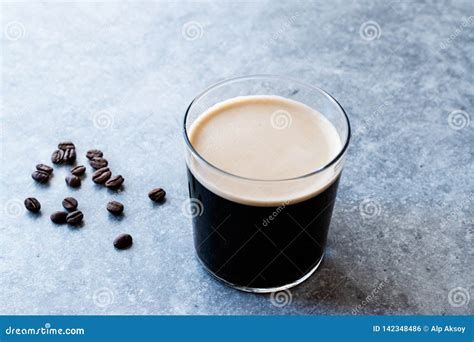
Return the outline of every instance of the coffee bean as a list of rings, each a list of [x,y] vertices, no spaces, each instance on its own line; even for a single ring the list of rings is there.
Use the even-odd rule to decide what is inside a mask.
[[[66,149],[65,151],[64,149],[63,161],[67,163],[72,164],[76,159],[76,150],[74,149]]]
[[[32,178],[36,181],[42,183],[43,183],[47,182],[49,178],[49,174],[45,172],[36,170],[32,174]]]
[[[39,212],[41,208],[41,205],[39,201],[35,198],[29,197],[31,198],[26,198],[24,202],[26,209],[32,212]]]
[[[78,165],[71,169],[71,172],[73,175],[80,176],[84,174],[86,170],[86,167],[82,165]]]
[[[105,186],[108,188],[114,189],[118,189],[123,183],[124,182],[124,178],[120,175],[118,175],[111,178],[107,181],[106,180]]]
[[[111,173],[108,167],[104,167],[99,169],[93,173],[92,178],[93,182],[99,184],[105,183],[111,176]]]
[[[60,142],[58,145],[58,149],[62,150],[75,149],[75,146],[73,142],[69,141],[63,141],[65,142]]]
[[[110,201],[107,205],[107,207],[106,207],[109,212],[115,215],[119,215],[123,212],[124,208],[123,204],[119,202],[115,201]]]
[[[37,170],[40,171],[47,173],[49,175],[51,175],[53,172],[53,168],[47,165],[43,164],[37,164],[36,167]]]
[[[95,157],[90,161],[90,165],[95,169],[99,169],[107,166],[108,165],[108,161],[106,159],[99,157]]]
[[[124,249],[128,248],[132,245],[133,241],[132,236],[124,233],[125,234],[121,234],[116,237],[113,243],[115,248],[120,249]]]
[[[155,202],[159,202],[163,201],[166,195],[166,191],[161,188],[157,188],[152,190],[148,193],[148,196],[151,200]]]
[[[81,184],[81,179],[78,177],[74,175],[68,175],[65,180],[68,185],[74,188],[76,188],[80,186]]]
[[[65,142],[60,142],[58,145],[58,149],[62,150],[75,149],[75,146],[73,142],[69,141],[63,141]]]
[[[66,222],[73,225],[77,224],[81,222],[83,218],[83,214],[81,211],[77,210],[68,214],[66,218]]]
[[[72,197],[66,197],[62,202],[63,207],[69,211],[73,211],[77,209],[78,203],[76,199]]]
[[[92,149],[87,152],[86,157],[90,160],[96,157],[99,158],[103,156],[103,152],[97,149]]]
[[[63,150],[58,150],[54,151],[51,157],[51,159],[52,163],[57,164],[61,164],[63,162],[64,152]]]
[[[62,211],[57,211],[50,216],[51,221],[58,224],[62,224],[66,223],[67,213]]]

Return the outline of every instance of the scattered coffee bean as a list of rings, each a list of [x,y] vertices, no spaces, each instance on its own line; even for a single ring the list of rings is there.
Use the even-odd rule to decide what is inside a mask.
[[[95,169],[99,169],[107,166],[108,165],[108,161],[105,159],[101,157],[95,157],[90,161],[90,165]]]
[[[111,176],[111,173],[108,167],[104,167],[97,170],[93,173],[92,178],[93,182],[99,184],[105,183]]]
[[[67,213],[62,211],[57,211],[50,216],[51,221],[58,224],[62,224],[66,223]]]
[[[65,151],[64,149],[63,161],[67,163],[72,164],[76,159],[76,150],[74,149],[66,149]]]
[[[115,215],[119,215],[123,213],[124,207],[122,203],[115,201],[110,201],[107,205],[107,207],[106,207],[109,212]]]
[[[166,195],[166,191],[161,188],[157,188],[152,190],[148,193],[148,196],[151,200],[155,202],[159,202],[163,201]]]
[[[81,184],[81,180],[78,176],[72,175],[68,175],[65,180],[68,185],[74,188],[76,188],[80,186]]]
[[[49,174],[45,172],[37,170],[32,173],[32,178],[36,181],[42,183],[43,183],[47,182],[49,178]]]
[[[71,149],[75,149],[75,146],[73,142],[69,141],[63,141],[65,142],[60,142],[58,145],[58,149],[65,150]]]
[[[40,171],[47,173],[49,175],[51,175],[53,172],[53,168],[47,165],[43,164],[37,164],[36,167],[37,170]]]
[[[132,236],[128,234],[119,234],[115,239],[113,243],[115,248],[120,249],[124,249],[128,248],[132,245],[133,241]]]
[[[111,178],[107,181],[105,182],[105,186],[108,188],[114,189],[118,189],[123,183],[124,182],[124,178],[120,175],[118,175]]]
[[[81,165],[78,165],[71,169],[71,173],[76,176],[80,176],[84,174],[86,170],[85,166]]]
[[[72,197],[66,197],[62,202],[63,207],[69,211],[73,211],[77,209],[78,205],[78,203],[76,199]]]
[[[31,212],[39,212],[41,208],[41,205],[39,201],[35,198],[30,197],[25,199],[24,204],[27,210],[28,210]]]
[[[103,152],[97,149],[92,149],[87,152],[86,157],[90,160],[97,157],[97,158],[101,158],[103,156]]]
[[[81,211],[77,210],[67,214],[66,221],[69,224],[75,225],[81,222],[83,218],[83,214]]]
[[[52,163],[57,164],[61,164],[63,162],[64,152],[63,150],[58,150],[54,151],[51,157],[51,159]]]

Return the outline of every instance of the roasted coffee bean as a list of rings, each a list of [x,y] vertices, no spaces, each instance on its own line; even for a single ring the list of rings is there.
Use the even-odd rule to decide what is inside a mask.
[[[32,174],[32,178],[36,181],[42,183],[43,183],[47,182],[49,178],[49,174],[45,172],[36,170]]]
[[[71,172],[73,175],[80,176],[84,174],[86,170],[86,167],[82,165],[78,165],[71,169]]]
[[[99,184],[105,183],[111,176],[111,173],[108,167],[104,167],[99,169],[93,173],[92,178],[93,182]]]
[[[63,207],[69,211],[73,211],[77,209],[78,203],[76,199],[72,197],[66,197],[62,202]]]
[[[90,162],[90,164],[93,168],[97,170],[98,169],[105,167],[108,165],[108,161],[106,159],[99,157],[94,157]]]
[[[68,214],[66,218],[66,222],[69,224],[73,225],[77,224],[81,222],[83,218],[83,214],[81,211],[77,210]]]
[[[65,180],[68,185],[74,188],[79,187],[81,184],[81,180],[78,176],[72,175],[68,175]]]
[[[63,162],[64,152],[63,150],[58,150],[54,151],[51,157],[51,159],[52,163],[57,164],[61,164]]]
[[[115,201],[110,201],[107,205],[107,207],[106,207],[109,212],[115,215],[119,215],[123,213],[124,207],[122,203]]]
[[[107,181],[106,180],[105,186],[108,188],[114,189],[118,189],[123,183],[124,182],[124,178],[120,175],[118,175],[111,178]]]
[[[124,249],[128,248],[132,245],[133,241],[132,236],[124,233],[125,234],[121,234],[116,237],[113,243],[115,248],[120,249]]]
[[[39,201],[35,198],[29,197],[31,198],[26,198],[24,202],[26,209],[32,212],[39,212],[41,208],[41,205]]]
[[[74,149],[66,149],[68,150],[64,150],[63,161],[67,163],[72,164],[76,159],[76,150]]]
[[[36,167],[37,170],[40,171],[47,173],[49,175],[51,175],[53,172],[53,168],[47,165],[43,164],[37,164]]]
[[[50,216],[51,221],[55,222],[53,223],[61,224],[66,223],[66,219],[68,214],[66,212],[60,211],[58,211],[54,213]]]
[[[97,157],[98,158],[102,157],[103,156],[103,152],[97,149],[92,149],[87,152],[86,157],[90,160]]]
[[[65,141],[58,144],[58,149],[62,150],[75,149],[75,144],[70,141]]]
[[[152,190],[148,193],[148,196],[151,200],[155,202],[159,202],[163,201],[166,195],[166,191],[161,188],[157,188]]]

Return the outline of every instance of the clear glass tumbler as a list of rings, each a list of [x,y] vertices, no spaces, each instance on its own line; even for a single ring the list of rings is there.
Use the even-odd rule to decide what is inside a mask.
[[[194,99],[185,113],[183,127],[190,199],[187,208],[193,224],[195,250],[200,261],[209,273],[229,286],[245,291],[262,293],[283,290],[301,283],[315,272],[322,261],[338,185],[350,137],[350,124],[345,111],[333,97],[320,88],[285,77],[273,75],[253,75],[230,79],[211,86]],[[266,180],[241,177],[220,169],[201,156],[195,149],[190,141],[189,130],[194,121],[213,105],[236,97],[250,95],[276,95],[300,102],[322,114],[335,128],[340,140],[340,149],[333,159],[309,173],[291,179]],[[292,118],[282,114],[274,123],[283,125]],[[234,189],[238,189],[237,197]]]

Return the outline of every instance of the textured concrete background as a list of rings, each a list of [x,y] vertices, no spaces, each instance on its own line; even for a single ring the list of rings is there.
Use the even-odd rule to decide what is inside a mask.
[[[291,1],[219,2],[1,3],[1,124],[0,314],[473,314],[473,223],[474,201],[473,166],[473,106],[474,6],[472,1]],[[320,270],[301,286],[275,296],[246,294],[226,287],[210,278],[194,258],[191,223],[180,211],[187,191],[179,122],[188,103],[205,87],[224,78],[253,73],[283,73],[320,86],[335,96],[349,113],[354,133],[334,213],[327,256]],[[71,190],[63,183],[67,168],[57,168],[49,185],[39,186],[29,177],[37,162],[48,162],[56,143],[65,138],[75,141],[82,164],[87,148],[102,148],[114,171],[126,177],[124,192],[117,194],[93,185],[89,169],[81,190]],[[80,230],[51,224],[49,217],[67,194],[76,196],[85,215],[85,224]],[[121,252],[114,250],[111,240],[121,231],[130,232],[136,240],[132,249]],[[113,197],[125,203],[126,213],[122,220],[112,219],[103,207]],[[168,202],[155,207],[147,198],[147,190],[160,185],[168,191]],[[28,196],[36,196],[43,204],[42,216],[26,214],[21,201]]]

